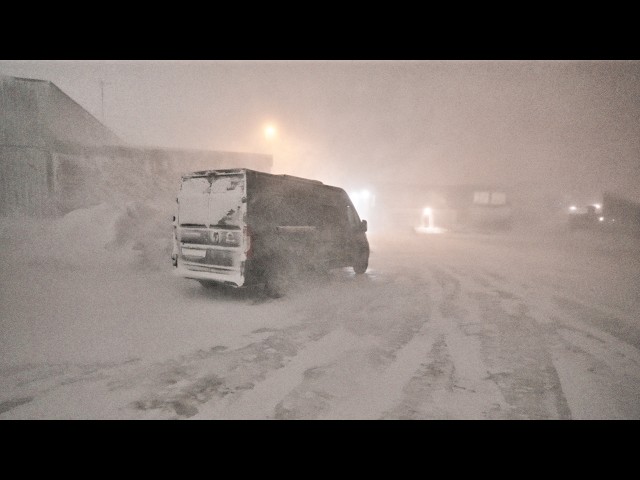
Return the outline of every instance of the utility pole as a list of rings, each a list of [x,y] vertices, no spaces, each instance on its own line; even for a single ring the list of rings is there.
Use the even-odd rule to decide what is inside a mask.
[[[105,121],[104,116],[104,81],[102,80],[100,81],[101,91],[101,111],[102,123],[106,122]]]

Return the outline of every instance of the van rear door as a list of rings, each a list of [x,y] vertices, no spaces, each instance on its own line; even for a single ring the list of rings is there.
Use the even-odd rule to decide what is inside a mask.
[[[178,215],[177,236],[179,253],[177,274],[184,277],[226,283],[240,286],[244,284],[244,273],[248,243],[247,233],[245,228],[246,216],[246,201],[245,194],[246,186],[245,173],[241,169],[231,171],[210,171],[184,177],[178,199]]]
[[[194,227],[205,227],[208,225],[209,213],[209,196],[211,185],[209,178],[205,176],[199,177],[190,177],[183,179],[180,191],[178,196],[179,214],[179,220],[180,226],[185,227],[189,226]]]

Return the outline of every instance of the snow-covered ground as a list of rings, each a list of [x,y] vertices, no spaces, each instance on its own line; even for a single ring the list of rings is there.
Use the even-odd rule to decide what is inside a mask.
[[[183,419],[640,419],[640,244],[632,239],[551,229],[489,234],[470,233],[416,234],[410,230],[372,230],[370,268],[364,276],[356,276],[348,269],[303,278],[281,299],[268,299],[253,291],[204,289],[198,282],[173,277],[170,264],[171,213],[146,204],[131,202],[77,210],[60,219],[3,219],[0,240],[0,419],[76,418]]]

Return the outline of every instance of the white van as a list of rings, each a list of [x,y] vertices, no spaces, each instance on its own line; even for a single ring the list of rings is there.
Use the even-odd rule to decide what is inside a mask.
[[[352,266],[356,274],[363,274],[368,267],[369,247],[366,235],[367,221],[360,219],[345,190],[318,181],[285,175],[276,175],[245,169],[226,169],[201,171],[183,175],[177,200],[178,206],[174,222],[174,244],[172,259],[176,275],[199,280],[204,284],[222,284],[238,287],[263,285],[274,295],[279,296],[281,278],[304,265],[324,269]]]

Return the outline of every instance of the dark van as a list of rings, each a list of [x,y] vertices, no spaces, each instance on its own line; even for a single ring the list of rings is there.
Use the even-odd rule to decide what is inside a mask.
[[[367,221],[360,219],[350,199],[343,189],[312,180],[286,175],[275,175],[246,169],[203,170],[183,175],[177,200],[178,206],[174,222],[174,244],[172,259],[176,274],[186,278],[196,279],[205,284],[223,284],[235,287],[262,285],[277,296],[281,291],[282,279],[305,266],[327,270],[342,267],[352,267],[357,274],[363,274],[368,267],[369,247],[366,235]]]

